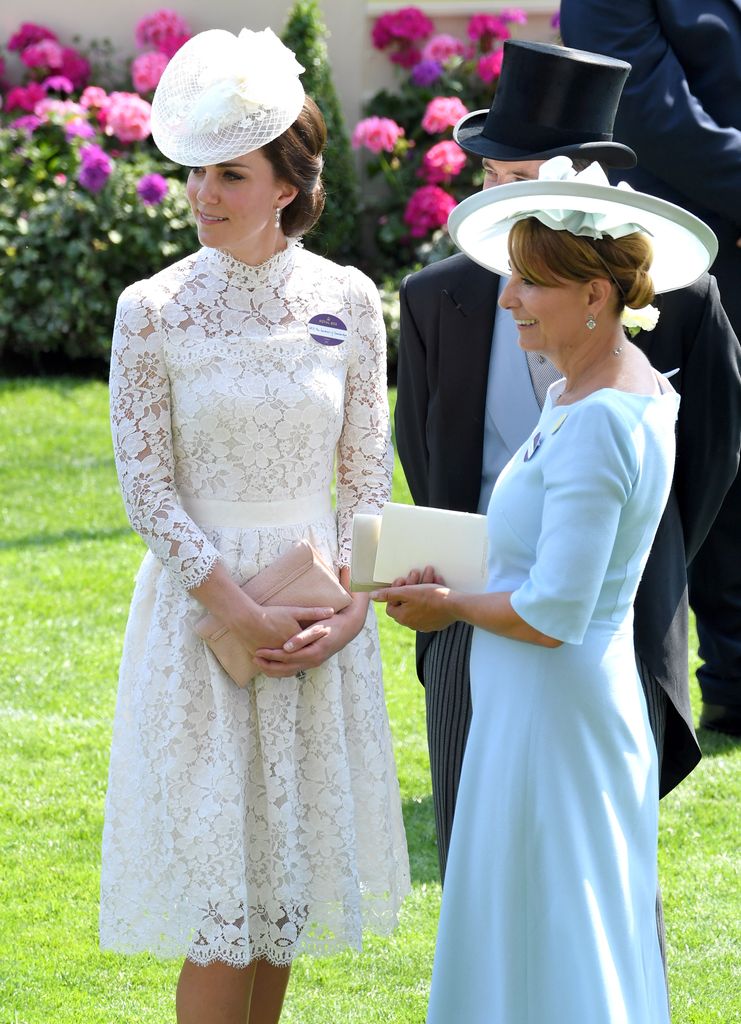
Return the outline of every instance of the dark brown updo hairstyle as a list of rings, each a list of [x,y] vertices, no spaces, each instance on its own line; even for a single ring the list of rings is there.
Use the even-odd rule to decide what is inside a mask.
[[[642,233],[635,232],[616,239],[609,237],[594,239],[574,235],[567,231],[550,229],[532,217],[515,223],[509,235],[510,264],[521,276],[543,286],[556,286],[566,281],[585,282],[595,278],[606,278],[617,287],[615,313],[620,314],[624,307],[641,308],[652,302],[655,292],[649,272],[653,254],[650,239]]]
[[[262,148],[263,153],[272,165],[275,177],[297,188],[299,193],[282,211],[281,225],[285,235],[291,237],[302,235],[310,230],[318,219],[324,207],[325,195],[321,177],[323,162],[322,153],[327,135],[323,115],[313,100],[307,96],[301,112],[296,120],[285,132]]]

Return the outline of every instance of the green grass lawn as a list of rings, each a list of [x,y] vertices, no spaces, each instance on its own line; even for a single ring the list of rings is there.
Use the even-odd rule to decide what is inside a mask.
[[[130,593],[143,548],[126,523],[113,468],[107,420],[107,393],[104,384],[63,380],[0,383],[0,754],[4,781],[0,793],[0,1024],[163,1024],[174,1021],[174,986],[180,964],[100,953],[97,946],[99,851],[110,730],[115,698],[117,667]],[[423,693],[415,679],[413,637],[381,617],[387,692],[412,863],[413,891],[403,909],[400,928],[389,941],[370,937],[363,953],[296,962],[284,1016],[285,1024],[423,1024],[440,899],[424,727]],[[740,746],[708,733],[701,735],[705,758],[691,778],[661,804],[660,868],[667,924],[674,1024],[730,1024],[741,1020],[739,844]],[[395,498],[409,500],[397,466]]]

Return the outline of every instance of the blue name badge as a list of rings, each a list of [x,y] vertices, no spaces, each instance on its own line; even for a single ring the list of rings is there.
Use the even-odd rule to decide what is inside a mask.
[[[329,313],[324,313],[313,316],[308,325],[310,335],[314,341],[327,346],[335,346],[341,344],[347,339],[348,331],[346,324],[338,317]]]

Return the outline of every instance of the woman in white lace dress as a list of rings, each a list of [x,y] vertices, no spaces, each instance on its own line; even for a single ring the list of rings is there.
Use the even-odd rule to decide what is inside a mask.
[[[154,102],[153,133],[160,150],[179,163],[192,163],[187,190],[203,249],[122,293],[117,312],[111,364],[111,410],[116,463],[130,521],[149,547],[136,581],[122,658],[103,840],[101,944],[104,949],[185,957],[176,998],[180,1024],[261,1024],[278,1020],[292,960],[298,952],[324,954],[360,945],[364,926],[388,934],[409,885],[408,861],[383,687],[376,623],[362,594],[341,612],[258,607],[238,587],[300,538],[308,538],[348,585],[351,517],[356,510],[378,510],[389,497],[392,458],[385,381],[385,338],[377,291],[363,274],[304,251],[297,237],[313,225],[324,203],[320,179],[324,126],[318,108],[302,95],[295,58],[268,32],[204,32],[185,45],[167,68]],[[209,611],[240,637],[263,671],[243,690],[233,683],[192,628]],[[257,102],[239,75],[255,64],[263,68]],[[274,106],[265,84],[273,73],[277,84]],[[336,458],[336,513],[330,497]]]

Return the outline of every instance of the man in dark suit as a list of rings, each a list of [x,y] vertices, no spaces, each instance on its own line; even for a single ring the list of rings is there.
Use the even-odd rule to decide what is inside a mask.
[[[472,512],[484,511],[497,474],[530,432],[537,419],[545,387],[557,375],[547,362],[527,358],[516,344],[511,316],[496,310],[500,279],[459,253],[410,276],[402,284],[396,432],[398,450],[415,503]],[[736,470],[741,419],[741,348],[722,309],[715,280],[706,274],[691,287],[657,298],[661,314],[657,328],[634,339],[660,371],[678,371],[671,380],[682,396],[678,427],[678,452],[674,486],[639,590],[635,612],[635,647],[661,767],[661,796],[675,786],[698,762],[700,755],[693,727],[688,688],[688,615],[686,565],[703,541]],[[598,160],[605,166],[628,167],[635,159],[631,150],[611,140],[614,114],[629,64],[546,44],[507,41],[500,83],[491,109],[470,114],[456,127],[455,138],[465,150],[483,159],[486,186],[536,176],[540,163],[562,153],[578,161]],[[444,872],[461,763],[470,716],[468,667],[471,627],[459,623],[436,634],[418,634],[417,670],[425,686],[430,757],[441,876]]]
[[[719,254],[711,270],[717,280],[723,305],[736,335],[741,336],[741,68],[741,0],[706,0],[701,4],[690,4],[683,0],[624,0],[617,6],[613,0],[561,0],[561,28],[566,45],[597,51],[630,62],[632,66],[615,119],[615,134],[637,152],[639,167],[625,177],[635,188],[664,198],[692,211],[712,227],[719,239]],[[706,539],[689,568],[690,602],[696,615],[702,665],[697,674],[703,701],[701,726],[741,736],[741,476],[737,476]]]

